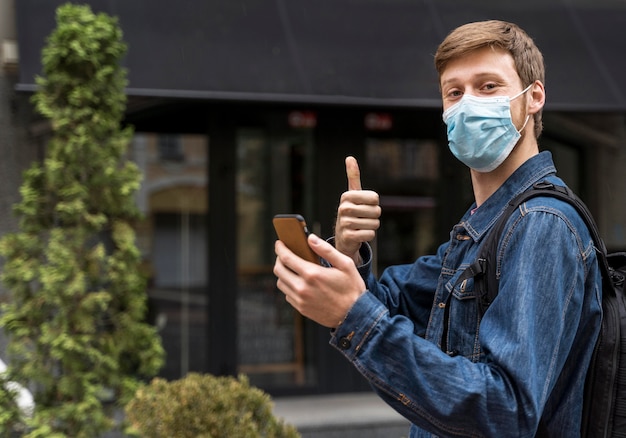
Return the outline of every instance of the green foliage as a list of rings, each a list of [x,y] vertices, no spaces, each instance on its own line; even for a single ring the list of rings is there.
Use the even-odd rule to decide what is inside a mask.
[[[143,437],[160,438],[223,438],[238,437],[255,438],[259,437],[274,438],[296,438],[300,436],[294,427],[283,422],[273,415],[271,398],[261,390],[250,386],[246,377],[242,375],[237,379],[230,377],[219,377],[194,373],[190,373],[185,378],[170,382],[156,378],[148,385],[138,390],[135,396],[126,407],[126,417],[130,424],[129,432]]]
[[[127,50],[117,20],[104,14],[93,14],[87,6],[67,4],[57,8],[57,27],[50,36],[43,51],[43,77],[36,78],[39,88],[33,99],[37,111],[51,122],[52,134],[43,163],[35,163],[24,174],[20,202],[15,206],[20,228],[18,232],[4,236],[0,242],[0,254],[6,259],[1,279],[11,292],[10,301],[3,306],[0,324],[9,336],[9,368],[13,380],[35,389],[36,410],[29,422],[29,437],[94,437],[112,426],[114,403],[105,402],[105,393],[114,401],[125,405],[143,379],[153,377],[163,364],[163,350],[156,329],[144,322],[146,310],[146,282],[140,271],[140,254],[135,244],[133,222],[140,217],[134,197],[141,180],[140,170],[125,156],[133,133],[131,128],[121,128],[125,107],[126,71],[118,64]],[[0,428],[9,422],[0,417]]]
[[[4,437],[11,436],[11,434],[23,431],[25,426],[20,410],[16,402],[17,395],[17,391],[12,389],[8,384],[10,382],[4,372],[0,377],[0,436]]]

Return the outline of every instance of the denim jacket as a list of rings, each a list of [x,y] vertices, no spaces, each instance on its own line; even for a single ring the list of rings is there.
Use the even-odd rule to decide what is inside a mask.
[[[579,437],[585,375],[599,331],[601,316],[601,279],[592,238],[579,214],[565,202],[549,197],[533,198],[517,209],[507,223],[498,247],[497,266],[500,293],[480,319],[472,279],[455,286],[457,276],[474,260],[481,241],[505,209],[507,202],[540,180],[561,184],[549,152],[543,152],[526,161],[478,210],[473,205],[452,229],[449,241],[440,246],[435,255],[421,257],[411,264],[387,268],[378,280],[370,273],[371,249],[363,244],[362,256],[366,263],[360,269],[368,289],[355,303],[342,323],[332,331],[331,343],[357,368],[386,402],[412,422],[410,437],[456,436],[463,437],[534,437],[541,419],[552,437]],[[443,331],[445,306],[450,306],[447,331]],[[446,332],[447,352],[442,351],[442,335]]]

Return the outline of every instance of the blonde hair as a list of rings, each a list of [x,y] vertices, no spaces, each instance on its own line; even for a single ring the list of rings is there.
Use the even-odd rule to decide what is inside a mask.
[[[543,55],[530,37],[518,26],[512,23],[496,20],[468,23],[453,30],[439,46],[434,59],[436,69],[440,78],[450,61],[466,56],[476,50],[488,47],[492,47],[502,49],[510,53],[513,59],[516,70],[524,88],[538,80],[545,84],[545,69]],[[535,136],[539,137],[542,131],[542,110],[534,114],[535,130]]]

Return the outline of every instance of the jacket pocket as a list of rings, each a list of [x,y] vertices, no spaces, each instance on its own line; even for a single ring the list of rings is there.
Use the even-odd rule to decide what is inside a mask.
[[[445,350],[450,355],[461,355],[467,358],[473,362],[478,362],[481,357],[481,350],[479,340],[479,330],[480,320],[479,316],[477,295],[472,278],[463,281],[455,285],[455,276],[446,284],[446,288],[449,292],[449,297],[446,307],[447,318],[444,318],[444,332],[445,340],[442,339],[442,345],[446,346]]]

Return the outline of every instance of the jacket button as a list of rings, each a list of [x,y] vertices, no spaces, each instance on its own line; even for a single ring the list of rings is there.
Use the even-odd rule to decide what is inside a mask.
[[[340,338],[339,343],[340,348],[344,350],[346,350],[350,348],[351,346],[351,340],[347,337],[343,336],[345,337]]]

